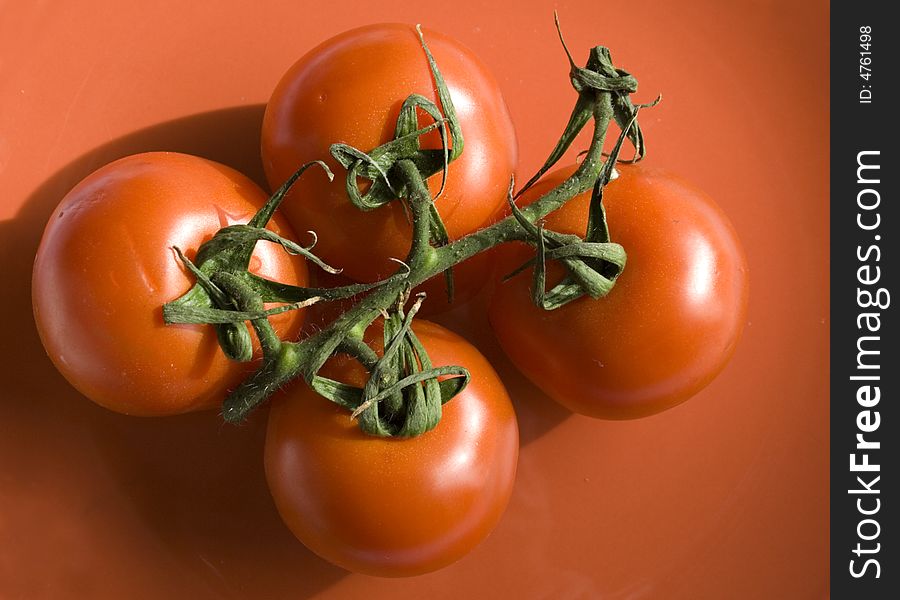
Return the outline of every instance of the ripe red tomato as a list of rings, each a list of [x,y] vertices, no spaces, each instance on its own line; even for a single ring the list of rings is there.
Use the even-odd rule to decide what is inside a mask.
[[[262,157],[268,180],[273,189],[281,185],[299,165],[314,159],[325,160],[338,176],[332,184],[316,177],[298,181],[281,210],[297,230],[314,230],[319,236],[318,252],[328,263],[344,269],[344,275],[359,281],[375,281],[394,272],[398,266],[388,258],[405,259],[410,245],[410,225],[402,207],[396,201],[370,212],[362,212],[351,204],[345,192],[345,170],[329,155],[329,147],[339,141],[367,152],[392,139],[400,107],[405,97],[416,92],[437,103],[435,84],[415,29],[405,24],[377,24],[349,31],[320,44],[291,67],[278,84],[267,106],[262,129]],[[452,240],[488,225],[502,212],[509,183],[518,156],[514,129],[497,83],[476,55],[456,41],[433,31],[423,33],[450,91],[464,138],[464,153],[450,165],[445,190],[436,205]],[[457,297],[463,299],[474,294],[484,284],[487,261],[481,259],[457,268]],[[434,278],[426,288],[430,298],[423,308],[433,310],[444,297],[442,278]],[[442,175],[438,173],[427,180],[433,195],[439,191]],[[440,138],[436,133],[428,137],[427,147],[440,148]]]
[[[313,392],[302,382],[285,389],[272,403],[265,447],[265,467],[269,486],[282,519],[301,542],[320,556],[351,571],[381,576],[408,576],[432,571],[458,560],[486,537],[498,522],[508,503],[515,477],[518,454],[518,429],[515,415],[503,385],[489,363],[472,345],[453,333],[431,322],[416,320],[413,327],[435,365],[464,364],[473,376],[467,388],[443,406],[443,416],[436,428],[415,438],[379,438],[362,433],[347,411]],[[324,366],[323,375],[362,387],[366,375],[358,363],[346,357],[335,357]]]
[[[66,195],[48,222],[34,264],[32,294],[37,328],[48,355],[67,380],[87,397],[112,410],[133,415],[168,415],[216,406],[253,366],[228,360],[219,347],[214,329],[206,325],[164,325],[161,306],[185,293],[195,282],[176,258],[172,246],[178,246],[190,256],[222,226],[248,221],[267,199],[265,193],[245,176],[221,164],[185,154],[154,152],[121,158],[91,174]],[[251,270],[261,275],[301,286],[308,280],[305,263],[274,244],[260,242],[251,261]],[[281,336],[296,337],[302,324],[302,315],[295,311],[272,318]],[[293,236],[290,227],[277,216],[270,227],[288,238]]]
[[[734,351],[745,321],[748,292],[748,271],[742,248],[726,217],[710,198],[678,177],[658,169],[627,165],[618,167],[620,176],[604,189],[604,200],[612,239],[625,247],[628,262],[610,294],[596,301],[586,296],[548,313],[531,304],[530,269],[499,286],[490,306],[490,322],[506,354],[531,381],[561,404],[578,413],[600,418],[619,419],[643,417],[679,404],[703,388],[720,372]],[[590,197],[586,192],[546,218],[546,228],[584,236]],[[525,195],[523,204],[529,203],[571,174],[572,168],[554,171]],[[548,283],[558,282],[563,269],[548,263]]]

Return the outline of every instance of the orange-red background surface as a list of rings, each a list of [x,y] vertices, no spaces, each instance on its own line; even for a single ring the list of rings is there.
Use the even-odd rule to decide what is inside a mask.
[[[0,398],[0,598],[397,598],[805,598],[826,596],[828,588],[828,3],[798,0],[570,2],[455,2],[443,6],[398,2],[78,1],[40,2],[0,0]],[[749,256],[752,281],[749,321],[734,360],[710,387],[687,403],[663,414],[636,422],[601,422],[570,415],[551,404],[504,360],[476,308],[443,319],[472,338],[493,361],[509,386],[521,421],[522,447],[517,486],[508,511],[494,534],[462,562],[435,574],[408,580],[380,580],[345,573],[312,555],[282,527],[266,489],[261,469],[262,415],[240,428],[220,425],[213,414],[145,420],[117,416],[93,405],[68,386],[43,354],[31,317],[29,280],[32,259],[45,221],[59,199],[83,176],[113,158],[144,150],[179,150],[217,159],[261,180],[257,141],[264,102],[283,71],[309,48],[341,30],[376,21],[420,22],[458,38],[475,50],[496,73],[518,128],[522,178],[536,169],[560,133],[574,98],[551,20],[557,7],[570,46],[579,61],[595,43],[611,46],[615,63],[639,77],[639,102],[664,94],[663,104],[641,114],[651,162],[680,172],[714,196],[734,222]]]

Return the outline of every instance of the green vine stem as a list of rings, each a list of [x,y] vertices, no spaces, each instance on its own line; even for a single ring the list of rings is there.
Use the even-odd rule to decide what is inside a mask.
[[[311,164],[302,166],[248,225],[227,227],[199,249],[196,266],[179,253],[182,261],[198,280],[191,292],[164,307],[166,322],[216,323],[228,334],[225,341],[239,347],[241,358],[246,359],[247,339],[234,340],[249,320],[260,341],[264,356],[260,368],[232,392],[223,404],[223,419],[238,423],[277,389],[299,377],[320,394],[349,410],[365,432],[381,436],[416,436],[434,427],[440,419],[442,405],[465,387],[469,373],[462,366],[433,367],[412,329],[413,318],[425,296],[420,294],[408,312],[403,309],[411,289],[483,251],[508,241],[522,241],[535,246],[533,296],[536,304],[551,311],[585,294],[597,299],[608,293],[625,264],[625,249],[611,241],[602,204],[603,188],[610,180],[625,140],[632,144],[638,161],[646,151],[636,116],[645,105],[634,105],[628,96],[638,88],[634,77],[613,66],[608,49],[593,47],[585,67],[577,67],[559,33],[570,64],[570,80],[579,96],[563,134],[544,164],[519,192],[526,190],[561,158],[584,126],[593,121],[590,145],[575,173],[523,209],[515,205],[512,181],[509,196],[511,215],[489,227],[450,242],[425,180],[440,171],[446,172],[463,148],[462,132],[442,76],[419,30],[420,39],[438,91],[439,106],[416,94],[403,103],[393,141],[367,152],[337,143],[331,152],[347,171],[346,186],[352,202],[365,211],[396,200],[404,203],[412,221],[412,242],[406,259],[392,277],[374,284],[356,284],[335,288],[302,288],[260,278],[246,271],[254,244],[261,240],[280,244],[287,252],[301,253],[322,269],[336,271],[312,254],[312,249],[284,240],[263,228],[292,184]],[[268,321],[269,314],[317,302],[359,296],[358,302],[323,329],[299,341],[280,341]],[[592,189],[589,221],[584,238],[545,230],[539,222],[570,199]],[[359,389],[318,374],[325,362],[335,353],[346,353],[357,359],[370,373],[369,383]],[[545,260],[558,260],[567,268],[567,277],[550,291],[544,289]],[[363,341],[364,332],[378,317],[383,317],[383,352],[379,355]],[[438,128],[445,145],[442,150],[422,150],[418,136]],[[603,150],[612,121],[618,124],[621,131],[607,159]],[[433,124],[420,129],[417,109],[432,117]],[[364,195],[357,186],[358,177],[371,181]],[[265,310],[264,303],[282,303],[280,308]]]

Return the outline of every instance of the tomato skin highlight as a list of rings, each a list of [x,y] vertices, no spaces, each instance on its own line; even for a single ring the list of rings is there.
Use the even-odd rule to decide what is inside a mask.
[[[172,247],[179,246],[189,257],[222,226],[248,221],[267,200],[266,194],[248,178],[229,167],[194,156],[175,153],[153,152],[124,157],[90,174],[64,197],[48,222],[35,259],[32,292],[35,321],[47,354],[66,379],[85,396],[111,410],[131,415],[162,416],[216,407],[256,364],[231,362],[219,348],[214,328],[206,325],[164,325],[161,305],[180,297],[195,281],[177,259]],[[305,263],[273,244],[260,242],[250,262],[251,272],[301,286],[308,280]],[[303,323],[302,311],[290,311],[271,319],[280,336],[296,338]],[[289,238],[294,236],[289,226],[276,214],[270,228]]]
[[[286,389],[272,402],[265,447],[265,465],[268,484],[282,519],[300,541],[323,558],[350,571],[388,577],[419,575],[441,568],[461,558],[490,533],[506,508],[514,483],[518,453],[518,425],[504,387],[486,359],[465,340],[436,324],[417,319],[412,326],[436,366],[463,363],[473,376],[466,389],[443,406],[443,417],[435,429],[414,438],[378,438],[362,433],[347,411],[314,393],[302,381]],[[347,356],[331,358],[321,374],[357,385],[365,383],[365,370]]]
[[[610,294],[596,301],[585,297],[549,313],[534,306],[530,298],[531,268],[498,286],[489,310],[491,325],[505,352],[524,375],[560,404],[579,414],[608,419],[630,419],[654,414],[681,403],[709,384],[730,359],[745,323],[748,298],[748,269],[741,245],[726,216],[709,197],[675,175],[641,165],[616,167],[621,175],[603,190],[612,241],[624,245],[628,262]],[[546,228],[584,236],[590,196],[588,191],[547,217]],[[554,171],[523,196],[522,205],[529,204],[573,172],[573,167]],[[504,259],[509,271],[535,253],[519,247]],[[558,282],[563,273],[561,265],[548,263],[548,284]]]
[[[261,145],[264,167],[272,190],[280,186],[300,164],[316,159],[325,160],[337,176],[331,184],[317,177],[299,181],[282,207],[285,215],[297,231],[312,229],[319,235],[318,253],[329,263],[344,269],[344,275],[359,281],[375,281],[396,271],[397,265],[388,258],[405,259],[411,242],[411,226],[403,209],[397,201],[369,212],[362,212],[350,203],[345,190],[345,170],[330,156],[329,147],[338,141],[367,152],[392,139],[401,104],[409,94],[418,93],[437,103],[434,81],[414,27],[408,25],[378,24],[351,30],[322,43],[295,63],[278,83],[267,106],[263,123]],[[491,224],[503,212],[507,190],[517,159],[515,130],[496,81],[476,55],[455,40],[428,30],[423,33],[450,91],[464,137],[464,153],[449,166],[445,189],[435,203],[452,240]],[[486,262],[475,262],[458,266],[457,296],[460,301],[475,294],[485,282]],[[433,310],[444,287],[440,275],[425,284],[431,298],[424,309]],[[440,148],[440,139],[435,131],[422,139],[425,147]],[[427,180],[433,196],[440,190],[442,175],[438,173]]]

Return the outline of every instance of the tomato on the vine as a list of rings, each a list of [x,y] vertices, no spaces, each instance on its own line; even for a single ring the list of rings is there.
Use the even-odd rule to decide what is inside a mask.
[[[511,495],[518,457],[518,430],[516,418],[505,388],[488,362],[473,346],[455,334],[429,321],[416,320],[412,326],[435,366],[464,364],[471,374],[470,385],[443,406],[443,416],[435,429],[413,438],[380,438],[363,433],[346,410],[318,395],[301,382],[284,389],[272,402],[265,447],[265,472],[274,501],[286,525],[309,549],[331,562],[352,571],[381,576],[406,576],[429,572],[458,560],[488,535],[500,519]],[[321,371],[322,375],[361,387],[368,374],[354,359],[341,355],[332,358]],[[382,337],[378,327],[371,327],[368,336]]]
[[[610,294],[597,300],[584,297],[548,313],[531,303],[529,269],[499,286],[490,306],[491,325],[506,354],[527,377],[556,401],[577,413],[609,419],[634,418],[653,414],[683,402],[708,384],[720,372],[733,353],[745,321],[748,292],[748,270],[740,242],[725,215],[708,196],[673,174],[641,165],[617,166],[620,176],[605,187],[603,198],[612,239],[627,251],[627,263]],[[584,235],[590,199],[590,191],[575,198],[547,217],[545,226],[553,231]],[[522,205],[529,204],[573,172],[572,168],[556,170],[523,195]],[[562,266],[548,263],[548,285],[560,280]],[[526,260],[533,250],[517,257]]]
[[[336,174],[346,173],[329,154],[329,147],[337,141],[367,152],[392,139],[401,104],[408,95],[417,93],[437,103],[436,86],[418,36],[412,25],[378,24],[348,31],[317,46],[292,66],[279,82],[267,106],[263,124],[261,146],[266,176],[273,189],[281,185],[301,163],[317,159],[325,160]],[[464,151],[449,167],[445,189],[435,204],[452,240],[491,224],[500,215],[517,158],[515,131],[497,83],[479,58],[457,41],[427,29],[423,34],[449,89],[464,139]],[[411,242],[410,221],[397,201],[369,212],[362,212],[349,202],[341,174],[330,184],[318,177],[299,180],[281,209],[296,230],[314,230],[319,236],[318,253],[329,263],[344,269],[344,274],[358,281],[374,281],[393,273],[398,266],[388,258],[405,259]],[[488,261],[481,257],[455,268],[457,298],[471,297],[484,284]],[[432,311],[445,296],[442,277],[435,277],[424,285],[431,298],[424,307]],[[440,148],[440,137],[433,131],[422,140],[425,147]],[[433,196],[441,189],[441,172],[427,179]]]
[[[92,173],[65,196],[49,220],[35,259],[32,290],[34,314],[39,334],[49,357],[69,382],[87,397],[111,410],[134,415],[167,415],[214,407],[255,365],[230,361],[220,349],[213,326],[206,325],[164,325],[161,306],[181,296],[196,282],[176,257],[174,246],[193,256],[199,246],[226,225],[247,222],[268,198],[254,182],[229,167],[197,157],[176,153],[153,152],[124,157]],[[274,244],[259,242],[249,268],[260,275],[296,285],[304,285],[308,278],[305,263]],[[296,337],[302,325],[302,314],[295,310],[271,318],[281,336]],[[293,238],[291,228],[277,214],[270,226],[276,233]]]

